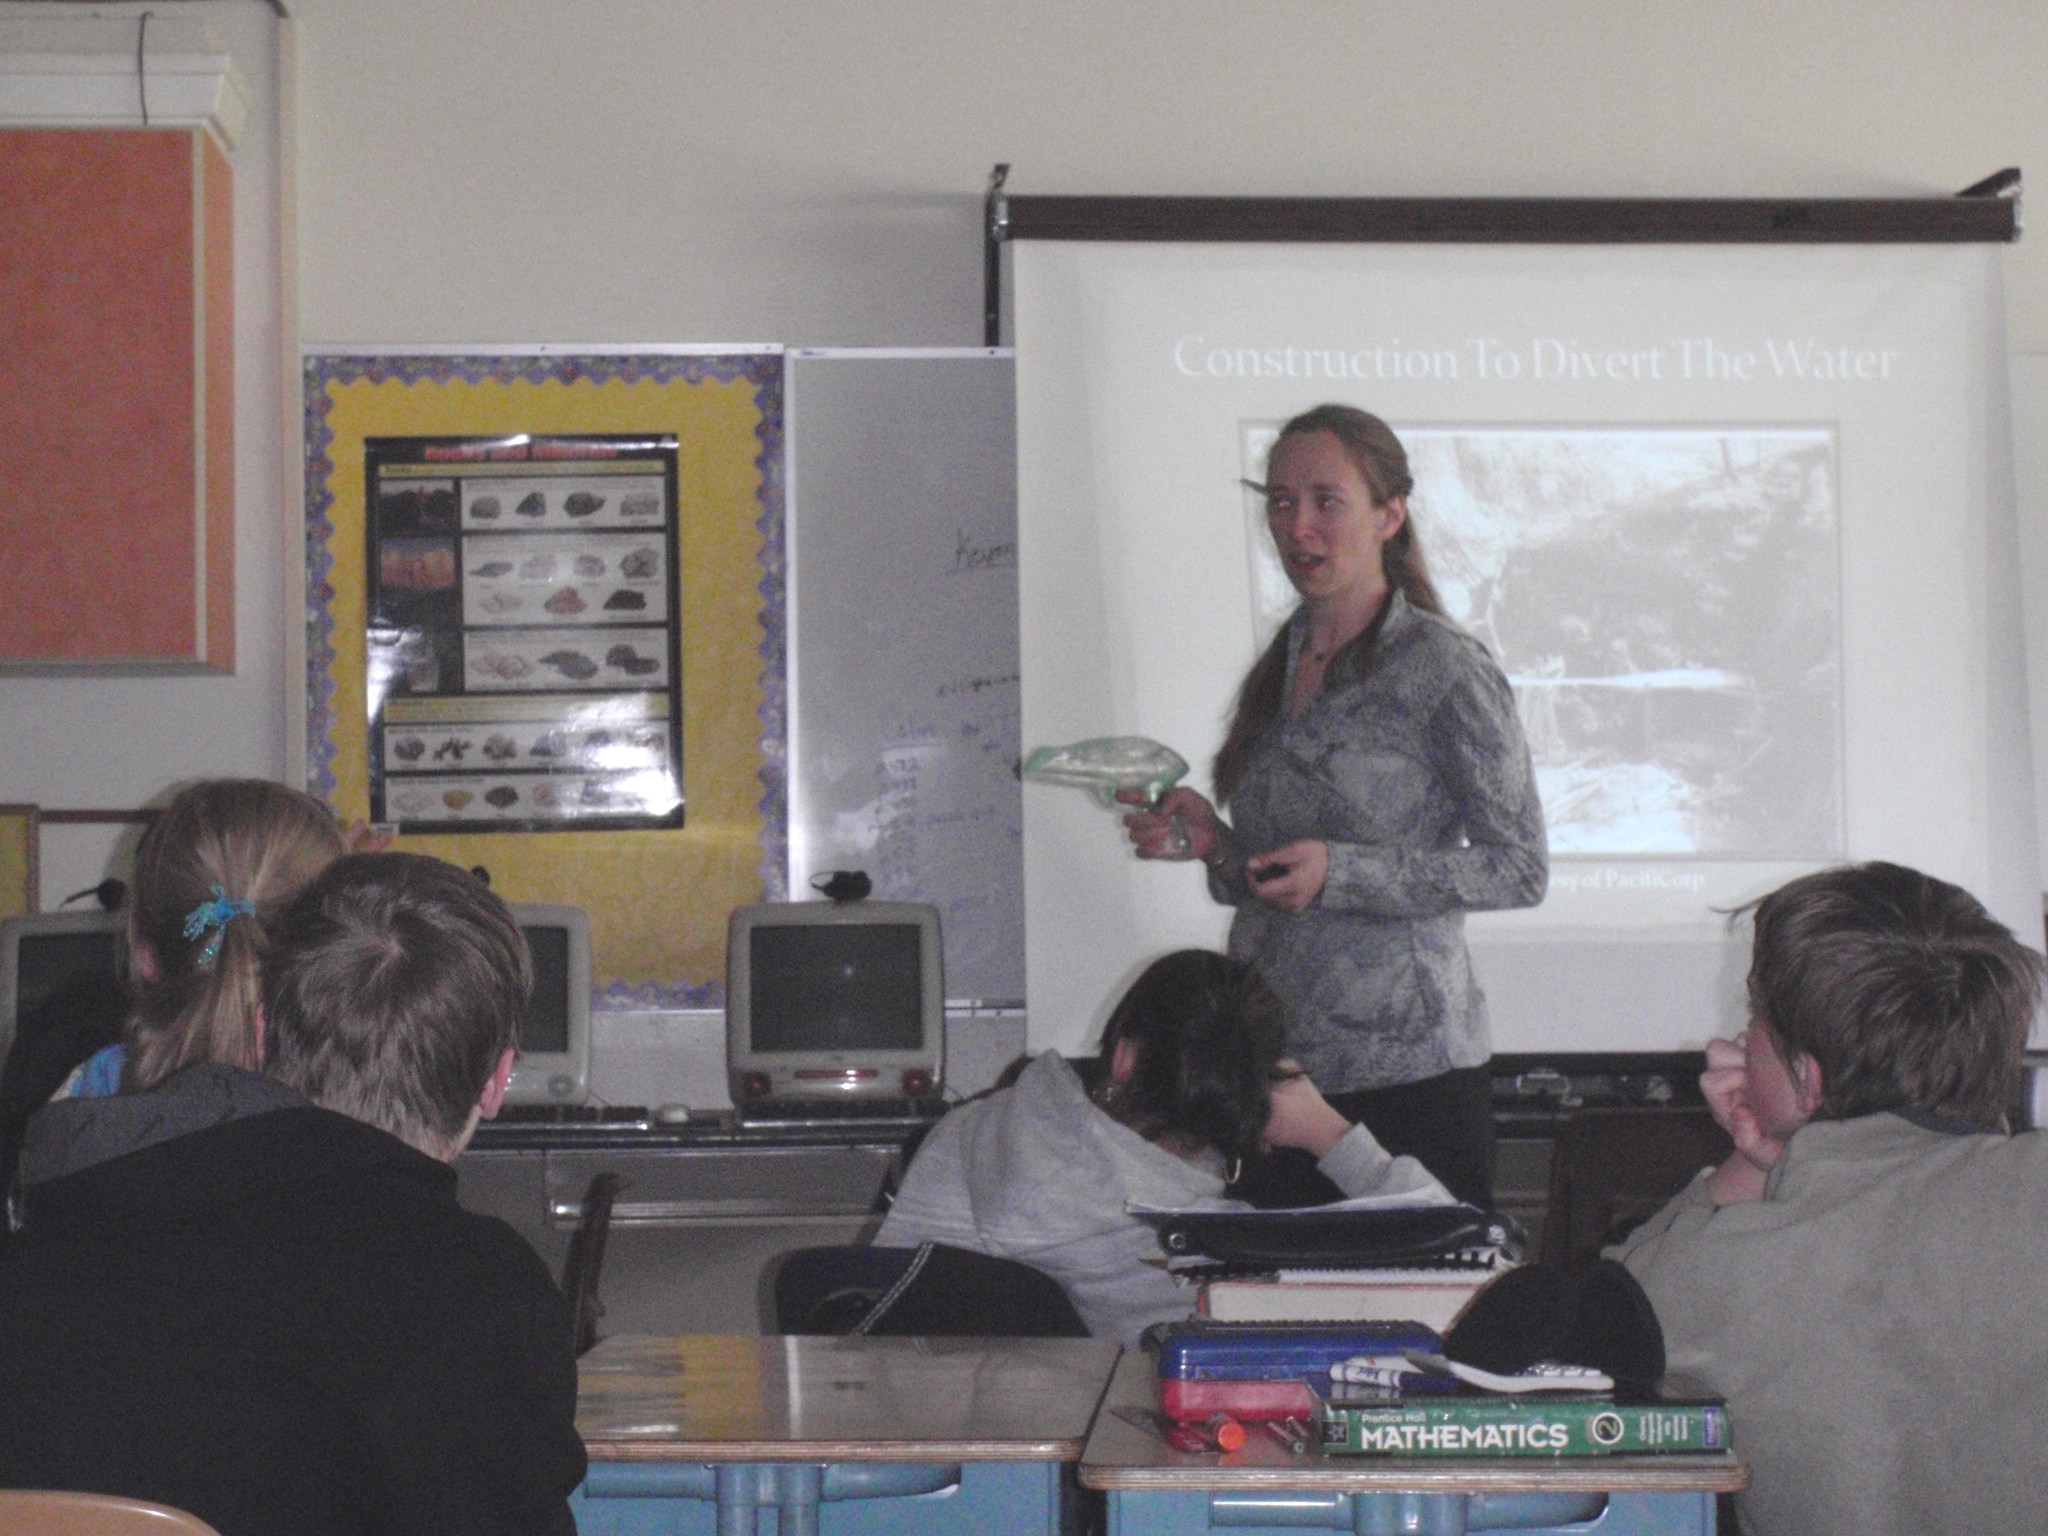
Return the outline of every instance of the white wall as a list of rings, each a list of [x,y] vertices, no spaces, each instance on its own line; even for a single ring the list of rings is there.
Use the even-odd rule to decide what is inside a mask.
[[[2048,877],[2048,351],[2015,351],[2010,358],[2018,518],[2033,746],[2040,867]]]
[[[2010,163],[2048,178],[2048,8],[2033,0],[1985,0],[1959,10],[1838,0],[1693,0],[1685,5],[1539,0],[917,0],[833,6],[818,0],[611,0],[599,10],[576,0],[295,0],[304,39],[306,335],[336,342],[777,340],[803,344],[975,344],[980,338],[979,196],[991,163],[1011,161],[1016,192],[1361,195],[1914,195],[1952,191]],[[2030,375],[2023,357],[2015,375],[2036,719],[2048,722],[2048,359]],[[2007,253],[2009,333],[2018,352],[2048,354],[2048,242],[2036,237]]]
[[[303,40],[306,335],[329,341],[611,340],[957,345],[979,343],[979,196],[992,162],[1013,161],[1016,191],[1088,193],[1852,195],[1946,193],[2010,163],[2048,175],[2048,9],[2034,0],[1981,0],[1966,7],[1771,0],[1259,0],[752,0],[292,0]],[[2022,246],[2012,259],[2014,335],[2048,344],[2048,251]]]
[[[1944,193],[2011,163],[2048,175],[2048,8],[2026,0],[1981,0],[1966,8],[1752,0],[1581,0],[871,0],[600,0],[292,0],[299,52],[303,335],[328,343],[650,342],[971,345],[981,341],[979,202],[990,164],[1010,160],[1015,191],[1293,194],[1855,195]],[[277,198],[275,24],[262,0],[200,0],[252,88],[257,117],[237,157],[240,364],[238,674],[229,680],[0,680],[0,797],[62,806],[135,804],[179,777],[216,772],[283,773],[288,722],[283,562],[301,558],[281,512],[299,428],[280,431],[272,332],[278,303],[262,259]],[[2010,333],[2020,351],[2048,353],[2048,246],[2036,239],[2008,254]],[[2022,457],[2022,492],[2038,522],[2048,460]]]
[[[251,118],[232,156],[234,187],[236,494],[236,670],[233,676],[137,677],[0,677],[0,800],[69,809],[137,807],[180,779],[223,774],[281,777],[285,767],[285,561],[304,557],[285,537],[278,228],[279,176],[278,23],[263,0],[201,0],[179,7],[181,15],[204,14],[233,61],[252,102]],[[115,829],[50,827],[44,830],[44,904],[99,880],[117,835]],[[15,3],[9,17],[82,15],[77,5]],[[147,6],[95,6],[94,15],[134,16]]]

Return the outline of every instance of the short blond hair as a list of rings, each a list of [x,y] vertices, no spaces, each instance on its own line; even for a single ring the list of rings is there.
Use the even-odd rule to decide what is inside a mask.
[[[1752,905],[1754,940],[1748,988],[1751,1013],[1767,1027],[1787,1064],[1809,1055],[1820,1067],[1822,1095],[1817,1118],[1843,1119],[1885,1110],[1909,1110],[1946,1115],[1990,1130],[1998,1127],[2013,1101],[2021,1053],[2040,994],[2045,962],[1962,888],[1897,864],[1874,862],[1825,870],[1791,881]]]
[[[532,986],[526,939],[506,905],[472,874],[446,862],[417,855],[386,853],[351,855],[330,866],[304,890],[277,922],[265,964],[263,992],[269,1050],[265,1070],[323,1107],[379,1127],[427,1154],[441,1157],[458,1145],[471,1113],[506,1050],[512,1047]]]

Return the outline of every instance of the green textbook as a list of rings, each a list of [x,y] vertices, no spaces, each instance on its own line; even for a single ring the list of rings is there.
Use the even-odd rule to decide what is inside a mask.
[[[1721,1403],[1681,1401],[1617,1402],[1607,1397],[1532,1396],[1449,1397],[1395,1404],[1352,1405],[1325,1401],[1319,1411],[1323,1448],[1327,1453],[1424,1457],[1573,1456],[1675,1452],[1720,1452],[1729,1448],[1727,1412]]]

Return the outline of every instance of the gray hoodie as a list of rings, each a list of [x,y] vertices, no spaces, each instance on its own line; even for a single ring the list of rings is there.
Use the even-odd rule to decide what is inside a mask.
[[[1149,1324],[1191,1315],[1195,1292],[1169,1277],[1154,1230],[1131,1215],[1127,1207],[1246,1209],[1225,1197],[1221,1157],[1182,1158],[1148,1141],[1094,1105],[1071,1066],[1054,1051],[1036,1057],[1011,1087],[954,1109],[935,1127],[916,1156],[875,1242],[903,1247],[934,1241],[1031,1264],[1060,1282],[1093,1335],[1118,1338],[1129,1348]],[[1318,1165],[1349,1196],[1408,1194],[1419,1204],[1451,1203],[1453,1197],[1412,1157],[1393,1158],[1361,1126],[1355,1126]]]

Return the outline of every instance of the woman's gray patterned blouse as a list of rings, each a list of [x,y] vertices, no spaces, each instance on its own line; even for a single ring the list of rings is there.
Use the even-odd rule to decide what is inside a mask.
[[[1233,956],[1256,959],[1288,1010],[1288,1049],[1326,1094],[1389,1086],[1481,1064],[1491,1055],[1486,1009],[1463,939],[1463,912],[1536,905],[1547,887],[1547,842],[1529,755],[1507,681],[1481,645],[1448,620],[1416,610],[1395,592],[1363,678],[1325,686],[1298,718],[1276,720],[1256,745],[1231,803],[1233,829],[1210,883],[1215,898],[1238,907],[1229,942]],[[1317,900],[1297,915],[1249,897],[1244,860],[1306,838],[1326,841],[1330,854],[1327,882]],[[1307,622],[1299,611],[1290,625],[1286,694],[1289,699]]]

